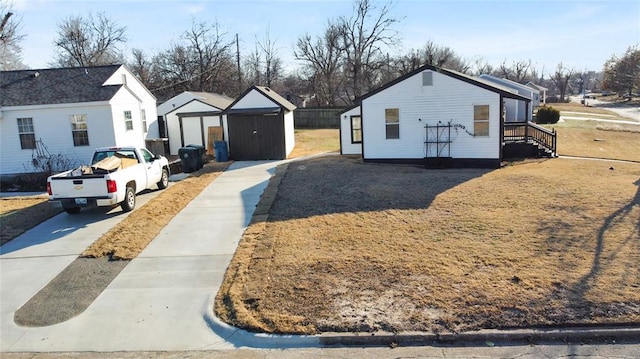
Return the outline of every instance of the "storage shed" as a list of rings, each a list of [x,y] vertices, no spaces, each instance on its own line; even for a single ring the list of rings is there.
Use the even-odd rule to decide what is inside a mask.
[[[229,157],[234,160],[274,160],[285,159],[293,150],[295,143],[293,110],[297,107],[269,88],[262,86],[253,86],[248,89],[229,106],[225,112],[227,119],[228,129]]]

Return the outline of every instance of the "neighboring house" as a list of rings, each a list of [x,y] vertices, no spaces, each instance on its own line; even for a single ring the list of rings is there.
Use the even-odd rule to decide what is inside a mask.
[[[180,148],[190,144],[201,145],[205,147],[208,154],[214,154],[214,142],[228,139],[228,133],[226,127],[226,116],[222,113],[234,100],[219,94],[200,92],[184,92],[168,101],[162,105],[158,106],[158,113],[166,127],[166,133],[169,140],[169,153],[176,156]]]
[[[506,139],[503,116],[505,98],[529,103],[530,99],[484,80],[441,68],[425,65],[359,98],[356,106],[345,109],[341,114],[341,154],[360,154],[365,161],[422,163],[431,159],[441,159],[447,162],[447,166],[499,167],[503,156],[503,143]]]
[[[505,87],[531,100],[530,102],[514,99],[506,99],[506,122],[519,122],[532,121],[533,116],[533,112],[540,104],[540,92],[533,88],[507,79],[495,77],[487,74],[483,74],[478,77],[503,87]]]
[[[229,158],[236,160],[252,160],[285,159],[291,152],[295,145],[294,120],[294,111],[297,107],[269,88],[262,86],[251,86],[224,111],[227,116],[227,125],[229,152]]]
[[[546,104],[546,99],[548,90],[549,89],[545,87],[534,83],[530,81],[525,84],[525,85],[533,89],[538,91],[540,96],[539,104],[544,105]]]
[[[0,71],[0,173],[3,177],[34,171],[33,160],[52,155],[60,155],[77,164],[89,164],[94,148],[108,146],[145,146],[145,139],[159,137],[156,112],[156,99],[134,75],[123,65],[11,71]]]

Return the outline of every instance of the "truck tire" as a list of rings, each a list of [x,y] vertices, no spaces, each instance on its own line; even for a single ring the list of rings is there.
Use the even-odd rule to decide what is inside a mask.
[[[66,204],[62,204],[62,206],[65,212],[66,212],[69,214],[76,214],[80,213],[81,209],[82,208],[78,206],[74,206]]]
[[[121,207],[124,212],[128,212],[133,210],[135,208],[136,198],[135,192],[133,188],[131,187],[127,187],[125,193],[125,198],[123,202],[121,203]]]
[[[161,179],[157,184],[158,188],[160,189],[164,189],[168,187],[169,181],[169,177],[168,170],[165,168],[163,168],[162,171]]]

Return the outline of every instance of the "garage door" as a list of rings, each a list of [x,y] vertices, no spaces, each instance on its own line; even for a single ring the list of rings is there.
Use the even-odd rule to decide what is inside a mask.
[[[251,114],[228,114],[229,152],[230,158],[234,160],[255,160],[282,159],[286,158],[285,149],[284,122],[282,113],[273,115]]]

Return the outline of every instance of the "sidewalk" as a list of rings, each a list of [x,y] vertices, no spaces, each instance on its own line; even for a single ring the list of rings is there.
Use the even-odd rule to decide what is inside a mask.
[[[227,267],[265,187],[279,162],[236,162],[215,180],[168,224],[147,248],[121,272],[84,313],[66,322],[47,327],[35,328],[18,327],[12,320],[13,313],[87,246],[81,242],[63,254],[65,260],[60,261],[58,256],[49,257],[45,249],[32,246],[0,256],[2,267],[2,317],[0,341],[0,352],[84,351],[195,350],[229,349],[235,346],[215,333],[210,326],[212,297],[217,293]],[[13,282],[28,283],[33,279],[33,285],[24,285],[18,299],[6,292]],[[37,251],[38,265],[23,271],[14,267],[37,259],[29,259],[31,251]],[[12,263],[6,256],[14,258]],[[30,274],[35,278],[24,278]]]

